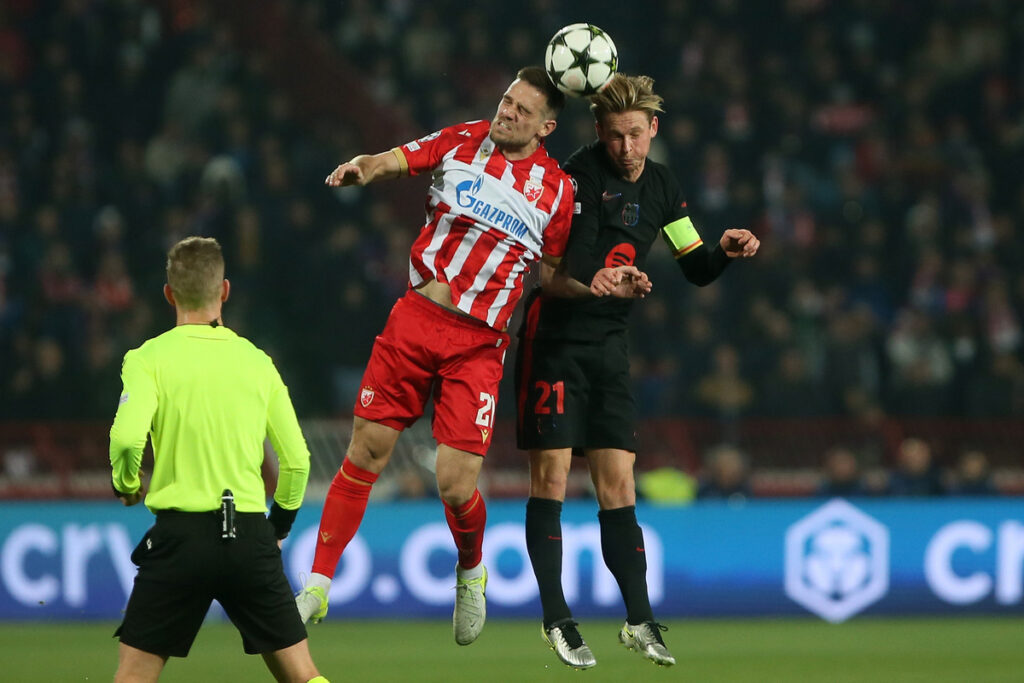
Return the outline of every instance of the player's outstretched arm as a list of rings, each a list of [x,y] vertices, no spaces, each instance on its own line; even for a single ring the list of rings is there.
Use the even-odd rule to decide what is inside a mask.
[[[754,256],[759,248],[759,241],[753,233],[746,229],[728,229],[724,231],[720,240],[720,244],[725,254],[731,258],[748,258]]]
[[[651,291],[651,283],[646,274],[640,271],[634,266],[620,266],[612,268],[602,268],[595,274],[589,286],[569,275],[563,261],[557,264],[551,263],[546,257],[541,264],[540,278],[542,287],[547,295],[563,298],[582,298],[612,296],[619,298],[642,298]]]
[[[325,184],[333,187],[356,186],[364,186],[376,181],[400,177],[402,173],[402,166],[394,150],[372,155],[359,155],[337,167],[325,178]]]

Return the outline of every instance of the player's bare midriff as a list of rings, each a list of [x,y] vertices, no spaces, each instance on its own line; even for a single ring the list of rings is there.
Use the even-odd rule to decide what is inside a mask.
[[[414,288],[415,291],[429,299],[435,303],[461,316],[471,318],[473,318],[458,308],[452,303],[450,286],[433,279],[431,279]]]

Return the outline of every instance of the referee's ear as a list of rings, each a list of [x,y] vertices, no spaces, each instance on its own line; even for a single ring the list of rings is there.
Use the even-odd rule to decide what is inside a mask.
[[[230,284],[229,280],[225,278],[222,283],[222,291],[220,300],[222,303],[227,301],[229,297],[230,293]]]
[[[172,307],[176,307],[177,305],[175,301],[173,292],[169,284],[165,284],[163,288],[163,293],[165,298]]]

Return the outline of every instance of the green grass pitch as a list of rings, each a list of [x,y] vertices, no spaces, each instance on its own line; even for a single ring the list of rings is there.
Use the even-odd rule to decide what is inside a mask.
[[[665,639],[679,664],[662,670],[619,645],[616,638],[619,622],[588,620],[580,625],[599,662],[595,669],[578,673],[562,665],[541,641],[538,621],[491,620],[479,640],[468,648],[455,645],[448,622],[358,621],[332,620],[310,627],[311,649],[319,668],[332,681],[415,681],[419,683],[467,681],[598,681],[807,682],[979,682],[1024,681],[1024,618],[858,619],[837,626],[811,619],[714,620],[669,620]],[[110,681],[117,664],[117,643],[112,637],[113,623],[0,623],[0,680],[21,682]],[[272,681],[259,657],[243,655],[238,635],[228,623],[206,623],[187,659],[170,659],[161,682]]]

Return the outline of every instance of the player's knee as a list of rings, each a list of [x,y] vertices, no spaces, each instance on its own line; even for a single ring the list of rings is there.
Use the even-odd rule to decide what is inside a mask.
[[[627,478],[621,478],[607,479],[595,482],[596,495],[601,509],[615,509],[635,505],[636,498],[635,493],[635,486],[631,477]]]
[[[389,460],[392,449],[383,445],[376,443],[371,439],[360,438],[354,434],[346,456],[356,467],[379,474],[384,468]]]
[[[548,470],[542,470],[531,475],[531,484],[530,495],[534,497],[558,500],[564,499],[568,478],[566,473],[560,471]]]
[[[444,477],[439,475],[437,481],[440,498],[448,505],[454,507],[458,507],[465,504],[472,498],[476,488],[476,483],[475,479],[471,481],[461,477]]]

